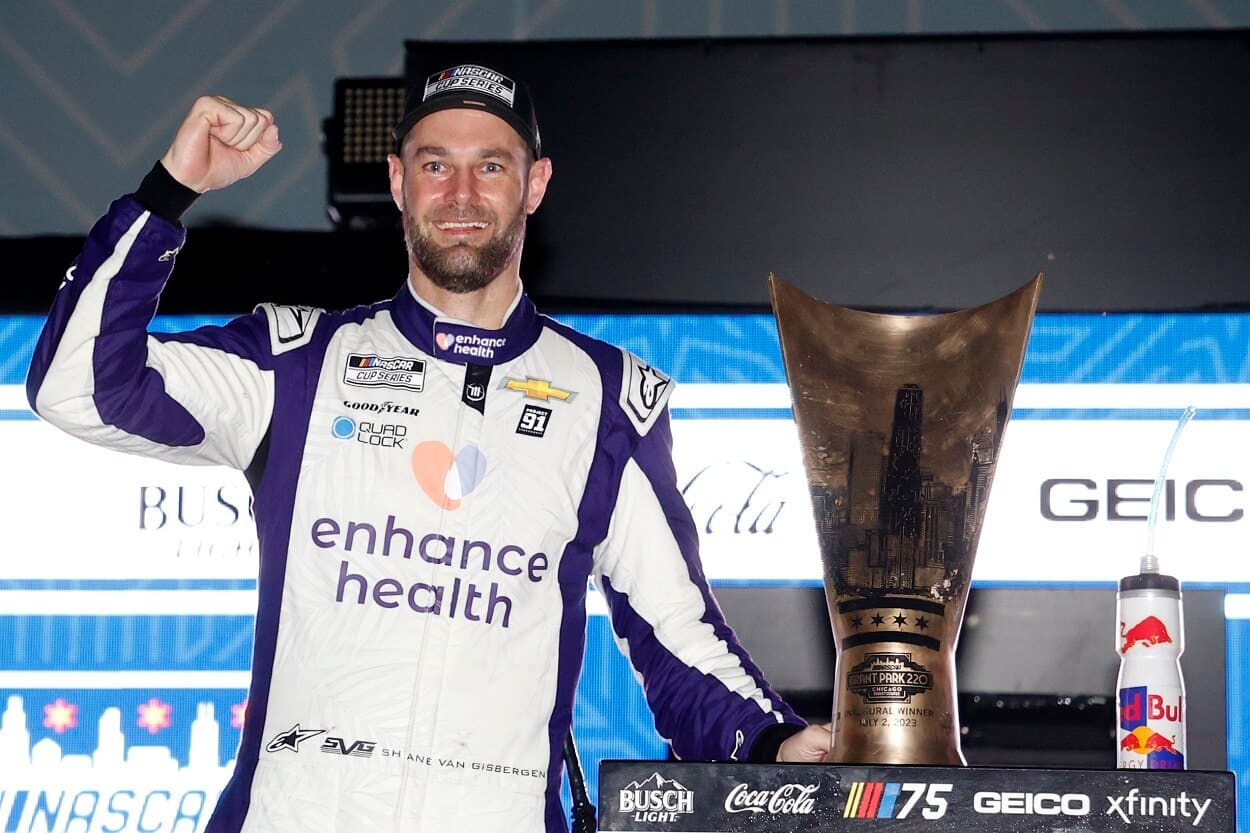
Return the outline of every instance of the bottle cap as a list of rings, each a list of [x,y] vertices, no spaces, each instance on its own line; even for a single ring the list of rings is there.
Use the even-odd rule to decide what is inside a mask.
[[[1148,590],[1159,590],[1179,592],[1180,584],[1177,578],[1157,573],[1141,573],[1122,578],[1119,583],[1119,591]]]

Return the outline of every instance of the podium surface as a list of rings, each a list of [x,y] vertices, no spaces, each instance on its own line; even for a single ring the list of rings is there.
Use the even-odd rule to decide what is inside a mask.
[[[794,833],[802,831],[893,831],[966,831],[970,833],[1092,833],[1134,831],[1236,831],[1235,780],[1231,771],[1107,770],[797,764],[689,763],[661,761],[603,761],[599,768],[599,830],[604,831],[652,831]]]

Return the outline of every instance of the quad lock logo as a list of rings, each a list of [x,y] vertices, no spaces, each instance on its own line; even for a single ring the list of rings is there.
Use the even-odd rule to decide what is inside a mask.
[[[359,443],[377,447],[402,449],[408,433],[407,427],[402,425],[367,421],[358,422],[349,417],[339,416],[333,420],[331,431],[334,437],[344,440],[354,440]]]
[[[618,792],[618,812],[630,814],[632,821],[666,823],[676,822],[678,816],[694,813],[694,793],[675,780],[665,779],[658,772],[641,782],[631,782]]]

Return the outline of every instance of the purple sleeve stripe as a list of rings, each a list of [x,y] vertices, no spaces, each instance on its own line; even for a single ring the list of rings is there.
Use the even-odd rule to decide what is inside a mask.
[[[670,742],[676,755],[683,760],[728,760],[735,751],[735,732],[742,731],[747,740],[742,746],[745,751],[763,729],[780,721],[779,717],[764,712],[758,704],[727,688],[723,682],[682,662],[661,643],[650,624],[634,610],[627,596],[617,591],[605,576],[601,589],[608,600],[614,629],[627,644],[630,661],[642,676],[646,699],[655,718],[657,731]]]
[[[685,702],[687,696],[697,697],[698,688],[706,689],[709,707],[719,708],[700,730],[690,734],[699,758],[725,758],[734,752],[736,731],[742,730],[746,739],[745,750],[764,727],[781,722],[802,723],[771,687],[725,620],[704,576],[698,553],[697,531],[677,485],[671,453],[671,428],[668,416],[666,412],[639,444],[633,457],[652,486],[663,509],[668,526],[682,554],[690,581],[700,592],[704,605],[701,621],[711,627],[716,638],[724,644],[759,690],[759,696],[768,703],[769,711],[764,711],[760,700],[748,700],[730,690],[722,683],[682,664],[662,646],[647,623],[643,622],[624,599],[621,624],[629,627],[640,640],[637,648],[627,634],[617,629],[630,643],[632,657],[637,650],[662,652],[662,656],[638,658],[637,667],[673,665],[676,671],[671,684],[686,688],[673,702]],[[673,738],[675,749],[682,755],[677,738]],[[688,717],[683,709],[678,719]],[[717,746],[708,746],[713,738]]]
[[[130,198],[123,198],[114,202],[107,213],[92,228],[77,259],[67,270],[35,349],[26,385],[28,399],[33,409],[37,410],[37,398],[72,315],[75,311],[83,294],[104,267],[107,271],[103,278],[111,278],[120,263],[118,259],[127,257],[141,235],[158,239],[165,250],[180,248],[186,234],[177,227],[148,219],[139,224],[145,210]],[[151,307],[155,311],[155,300],[172,267],[172,259],[164,262],[152,258],[140,278],[145,283],[150,283]]]

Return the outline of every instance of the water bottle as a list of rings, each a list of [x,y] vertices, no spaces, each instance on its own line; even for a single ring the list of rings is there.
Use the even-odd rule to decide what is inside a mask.
[[[1117,683],[1118,741],[1118,767],[1122,769],[1184,769],[1186,744],[1184,685],[1180,665],[1184,645],[1180,585],[1175,577],[1145,571],[1120,580],[1117,597],[1118,649],[1121,661]]]

